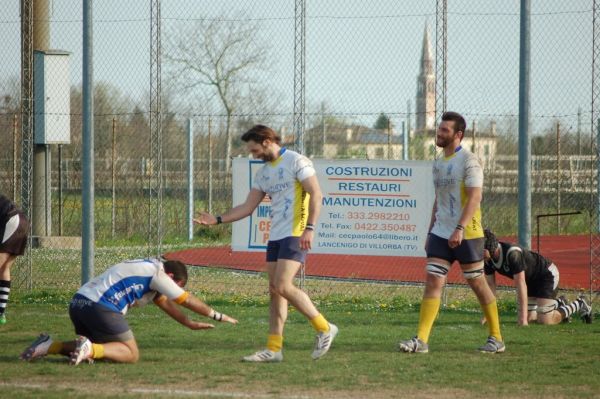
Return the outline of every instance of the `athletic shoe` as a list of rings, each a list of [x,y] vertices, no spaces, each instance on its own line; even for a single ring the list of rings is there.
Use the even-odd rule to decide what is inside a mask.
[[[1,316],[0,314],[0,325],[2,325],[6,324],[7,320],[6,321],[6,317],[3,313]]]
[[[592,323],[592,307],[585,301],[584,296],[580,296],[577,300],[581,303],[581,308],[580,306],[579,314],[581,318],[585,323],[590,324]]]
[[[505,345],[503,342],[499,341],[494,337],[493,336],[489,336],[487,340],[485,345],[479,348],[479,351],[483,353],[503,353],[505,350]]]
[[[314,349],[311,356],[313,360],[317,360],[326,354],[329,350],[331,346],[333,341],[338,333],[338,327],[330,322],[329,324],[329,331],[325,332],[320,332],[316,335]]]
[[[557,298],[557,302],[558,304],[557,309],[561,307],[566,307],[569,305],[565,296],[562,295]],[[562,323],[571,323],[572,321],[572,319],[570,315],[569,317],[565,317],[561,322]]]
[[[410,353],[428,353],[428,344],[421,340],[415,336],[414,338],[400,342],[398,346],[400,351]]]
[[[266,363],[281,362],[283,359],[282,351],[273,352],[265,348],[264,350],[257,352],[252,355],[247,356],[243,357],[242,361],[247,362],[253,362],[258,363],[262,362]]]
[[[46,356],[48,354],[48,350],[53,341],[49,335],[43,332],[30,346],[23,351],[19,357],[22,360],[29,361]]]
[[[91,360],[92,352],[92,342],[87,338],[83,336],[79,336],[74,343],[76,343],[74,351],[71,353],[69,363],[72,365],[76,365],[80,364],[84,360]]]

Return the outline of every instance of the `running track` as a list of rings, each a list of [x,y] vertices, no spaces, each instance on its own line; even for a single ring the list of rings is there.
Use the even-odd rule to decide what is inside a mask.
[[[333,278],[347,279],[380,280],[396,282],[423,282],[425,275],[424,270],[425,258],[377,256],[308,254],[305,275]],[[540,237],[540,252],[558,266],[560,274],[560,287],[572,289],[590,289],[590,237],[585,236],[548,236]],[[261,252],[231,252],[229,245],[220,247],[190,249],[163,254],[166,259],[180,261],[191,266],[206,266],[258,272],[265,270],[265,254]],[[449,283],[465,284],[459,268],[454,266],[448,276]],[[512,280],[497,275],[497,284],[502,285],[512,285]],[[514,237],[504,237],[501,241],[516,242]],[[531,249],[536,250],[537,242],[535,238]]]

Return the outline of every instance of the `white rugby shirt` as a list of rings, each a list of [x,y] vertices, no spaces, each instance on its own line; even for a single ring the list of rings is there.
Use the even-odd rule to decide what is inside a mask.
[[[312,162],[306,157],[296,152],[282,148],[280,155],[276,160],[265,163],[257,172],[254,178],[252,188],[268,194],[271,199],[271,225],[269,240],[277,240],[292,236],[299,237],[305,229],[308,216],[309,195],[303,188],[300,182],[316,174]]]
[[[437,205],[437,210],[435,214],[435,222],[431,233],[443,238],[449,238],[457,226],[467,200],[465,188],[483,187],[483,172],[480,162],[474,154],[464,148],[461,148],[450,156],[438,158],[434,163],[433,174]],[[464,239],[471,239],[484,237],[481,221],[481,209],[478,208],[472,218],[464,227]]]

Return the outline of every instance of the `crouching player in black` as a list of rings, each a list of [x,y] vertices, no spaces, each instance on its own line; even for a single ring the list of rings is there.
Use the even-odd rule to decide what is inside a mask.
[[[489,229],[484,230],[485,238],[484,257],[485,263],[484,270],[488,284],[494,293],[496,288],[495,273],[512,278],[516,288],[518,312],[518,324],[524,326],[531,322],[536,322],[540,324],[557,324],[569,319],[576,311],[587,324],[592,322],[592,309],[581,296],[569,305],[563,298],[556,299],[559,280],[559,272],[557,267],[551,260],[517,245],[505,242],[499,242],[494,234]]]

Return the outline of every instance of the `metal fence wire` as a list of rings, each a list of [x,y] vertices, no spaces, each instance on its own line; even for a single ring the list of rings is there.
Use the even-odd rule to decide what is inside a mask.
[[[456,0],[361,1],[351,0],[278,2],[254,0],[212,2],[200,0],[111,0],[93,3],[94,128],[96,273],[122,258],[147,256],[178,248],[228,244],[230,231],[227,226],[209,230],[197,229],[192,241],[188,241],[187,208],[188,123],[193,124],[194,207],[218,213],[230,208],[232,201],[231,158],[248,155],[238,137],[255,123],[270,125],[283,135],[285,146],[301,149],[309,158],[419,160],[436,158],[434,139],[436,121],[444,109],[462,112],[468,123],[463,144],[477,154],[484,166],[484,224],[503,236],[517,235],[519,67],[519,2]],[[32,246],[15,269],[17,285],[36,288],[76,287],[79,282],[82,215],[82,4],[68,0],[8,1],[0,21],[2,65],[0,93],[0,190],[26,209],[32,221]],[[540,222],[540,235],[579,235],[590,241],[590,288],[598,291],[598,154],[596,142],[598,126],[598,12],[596,0],[551,1],[531,4],[531,44],[532,226],[536,215],[582,211],[580,215],[546,218]],[[224,289],[252,293],[256,276],[242,274],[225,278]],[[57,108],[32,107],[43,85],[46,94],[65,93]],[[381,284],[351,285],[357,296],[389,290]],[[51,69],[53,61],[66,56],[66,68]],[[46,125],[45,145],[38,140],[42,120]],[[320,282],[325,293],[335,282]]]

